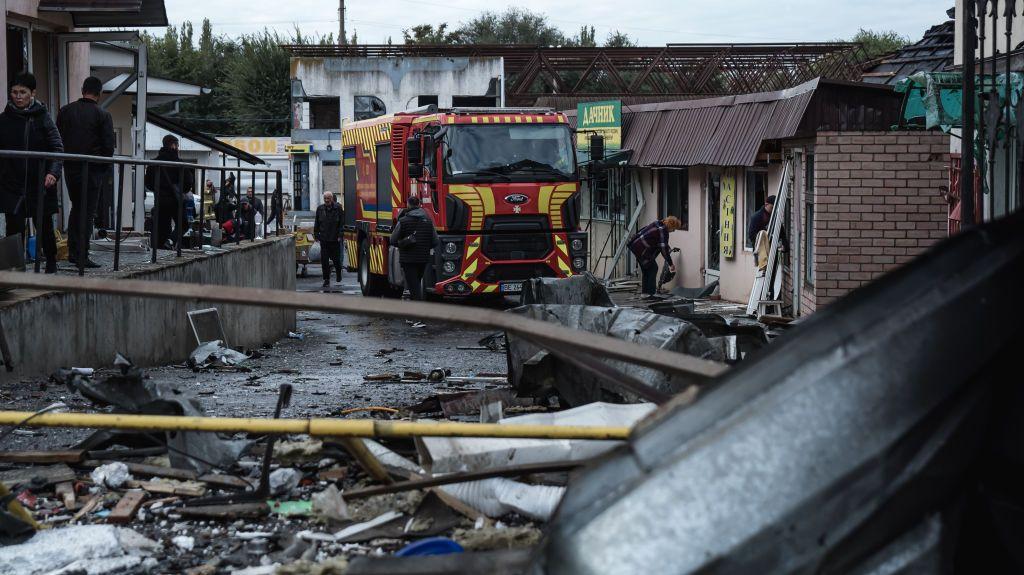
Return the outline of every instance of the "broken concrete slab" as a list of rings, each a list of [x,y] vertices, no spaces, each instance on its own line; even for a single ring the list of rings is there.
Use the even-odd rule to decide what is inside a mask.
[[[521,296],[521,305],[540,304],[558,304],[612,307],[616,305],[612,300],[604,284],[589,271],[566,278],[534,278],[523,282],[523,290]]]
[[[116,572],[142,565],[151,555],[159,551],[160,545],[130,529],[99,525],[73,526],[56,529],[41,531],[23,544],[0,547],[0,572],[9,575],[31,575],[54,572],[98,574]],[[151,560],[154,567],[157,561]]]

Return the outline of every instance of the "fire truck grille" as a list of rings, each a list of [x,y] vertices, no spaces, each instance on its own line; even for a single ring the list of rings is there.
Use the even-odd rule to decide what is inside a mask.
[[[500,281],[511,281],[526,280],[539,277],[556,277],[556,273],[548,266],[542,263],[530,263],[528,264],[500,264],[492,265],[479,276],[478,280],[487,283],[497,283]]]
[[[544,259],[552,249],[552,238],[546,216],[492,216],[485,219],[482,250],[485,256],[493,261]]]

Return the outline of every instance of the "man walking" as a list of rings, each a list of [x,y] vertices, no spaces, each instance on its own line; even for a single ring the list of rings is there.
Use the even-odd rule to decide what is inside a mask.
[[[179,189],[180,173],[178,168],[150,166],[145,171],[145,185],[154,192],[158,219],[152,223],[154,242],[158,248],[170,249],[176,244],[170,244],[172,225],[177,225],[179,213],[184,209],[183,202],[185,193],[192,190],[194,183],[194,172],[190,169],[185,169],[183,180],[185,189]],[[158,160],[176,162],[181,162],[178,152],[179,142],[178,137],[168,134],[163,137],[162,146],[156,158]],[[178,229],[175,234],[179,242],[183,230]],[[160,176],[158,183],[157,178],[158,171]]]
[[[672,273],[677,270],[671,260],[671,251],[669,247],[669,233],[680,229],[680,220],[674,216],[669,216],[661,220],[657,220],[641,229],[630,241],[629,248],[639,263],[642,273],[642,293],[649,299],[653,299],[657,291],[658,267],[656,259],[658,254],[661,254]]]
[[[399,247],[400,261],[406,286],[413,300],[423,300],[423,278],[426,265],[430,260],[430,250],[439,244],[439,238],[433,222],[422,208],[419,198],[414,196],[409,198],[407,203],[408,207],[402,214],[390,237],[390,244]]]
[[[83,81],[81,99],[66,105],[59,110],[57,124],[67,153],[110,157],[114,154],[115,142],[111,114],[100,107],[98,101],[102,92],[102,83],[97,77],[91,76]],[[85,162],[67,161],[64,166],[71,206],[68,223],[68,260],[72,263],[83,261],[86,268],[101,267],[89,258],[89,241],[92,235],[102,188],[110,172],[110,164],[90,163],[86,175]],[[86,194],[83,199],[83,184]]]
[[[333,194],[328,191],[323,194],[323,204],[317,208],[314,224],[314,238],[321,243],[321,264],[323,276],[323,288],[330,288],[331,266],[332,261],[336,267],[337,284],[342,282],[341,242],[343,230],[343,213]]]

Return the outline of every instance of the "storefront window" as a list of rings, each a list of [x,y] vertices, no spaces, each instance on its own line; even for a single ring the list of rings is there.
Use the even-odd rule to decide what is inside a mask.
[[[685,168],[678,170],[660,170],[659,175],[660,205],[660,219],[671,215],[678,217],[684,230],[688,229],[688,211],[689,207],[688,172]]]

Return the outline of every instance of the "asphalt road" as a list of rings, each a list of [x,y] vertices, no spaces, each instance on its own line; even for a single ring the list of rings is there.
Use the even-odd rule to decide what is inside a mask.
[[[434,368],[449,369],[452,376],[470,376],[481,373],[507,373],[505,353],[457,350],[458,346],[474,346],[490,332],[439,323],[414,328],[404,320],[315,312],[298,312],[297,329],[304,339],[283,339],[245,363],[245,372],[193,371],[183,364],[145,369],[146,376],[195,393],[210,416],[272,416],[280,384],[289,383],[294,387],[292,403],[283,415],[287,417],[329,416],[347,408],[367,406],[401,407],[411,405],[431,395],[450,390],[446,384],[422,383],[385,383],[364,381],[364,376],[409,371],[428,372]],[[59,400],[79,411],[93,406],[61,384],[47,383],[46,378],[30,378],[0,390],[0,399],[8,409],[37,410]],[[57,449],[72,445],[89,433],[83,430],[46,430],[25,431],[9,436],[0,449]],[[298,291],[321,291],[321,271],[319,265],[309,265],[309,277],[297,279]],[[360,297],[355,273],[344,273],[343,283],[330,290],[341,295]],[[489,305],[506,308],[511,302],[497,302]]]

